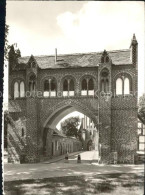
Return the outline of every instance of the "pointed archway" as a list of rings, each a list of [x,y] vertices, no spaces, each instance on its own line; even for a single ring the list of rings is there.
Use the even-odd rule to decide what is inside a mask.
[[[68,101],[62,102],[61,105],[57,105],[52,108],[52,112],[51,113],[46,120],[44,124],[43,131],[43,138],[42,136],[43,142],[43,151],[45,150],[48,136],[52,137],[52,130],[56,129],[56,127],[58,123],[62,119],[67,115],[75,111],[77,111],[85,115],[91,119],[94,123],[96,125],[97,125],[98,119],[96,113],[95,113],[88,108],[87,109],[86,105],[83,105],[83,102],[81,105],[76,103],[77,102],[73,102],[69,100]]]

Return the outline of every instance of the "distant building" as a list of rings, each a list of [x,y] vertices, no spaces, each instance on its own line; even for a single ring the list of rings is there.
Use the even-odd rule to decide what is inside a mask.
[[[141,118],[138,118],[138,151],[143,151],[144,153],[145,149],[145,126],[142,121]]]
[[[96,129],[95,125],[92,120],[88,117],[84,115],[84,116],[81,121],[81,125],[80,129],[82,133],[83,151],[84,150],[98,150],[99,134],[97,128]]]

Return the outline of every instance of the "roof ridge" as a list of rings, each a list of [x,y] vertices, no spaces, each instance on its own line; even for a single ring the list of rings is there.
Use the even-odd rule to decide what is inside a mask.
[[[82,55],[89,55],[93,54],[91,55],[96,54],[100,54],[104,52],[102,51],[98,51],[100,52],[91,52],[81,53],[77,53],[63,54],[59,54],[56,56],[60,57],[63,56],[61,57],[65,56],[69,56]],[[118,50],[105,50],[109,53],[122,52],[123,52],[131,50],[129,49],[122,49]],[[51,55],[33,55],[35,59],[35,57],[53,57],[56,55],[54,54],[55,55],[49,54]],[[28,56],[24,56],[18,58],[20,59],[29,57],[28,58],[32,57],[30,56],[32,55]]]

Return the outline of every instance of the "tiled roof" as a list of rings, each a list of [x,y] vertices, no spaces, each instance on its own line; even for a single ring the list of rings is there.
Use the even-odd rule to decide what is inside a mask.
[[[34,56],[35,60],[36,59],[38,66],[42,69],[57,68],[76,67],[95,67],[99,64],[101,56],[103,52],[99,52],[97,53],[90,53],[74,54],[58,55],[57,58],[57,62],[55,65],[55,56]],[[124,65],[131,64],[130,55],[130,51],[128,48],[127,50],[123,50],[107,51],[111,59],[113,64],[118,65]],[[19,67],[22,65],[24,69],[25,65],[23,65],[29,62],[30,57],[26,56],[28,57],[21,57],[18,59]]]

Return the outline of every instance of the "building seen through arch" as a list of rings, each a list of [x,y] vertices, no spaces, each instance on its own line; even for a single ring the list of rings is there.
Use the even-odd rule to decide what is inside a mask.
[[[81,124],[80,128],[82,136],[82,144],[83,150],[88,150],[86,151],[94,150],[98,151],[99,149],[99,134],[98,130],[95,125],[91,118],[90,118],[85,115],[83,115],[83,117],[81,119]]]

